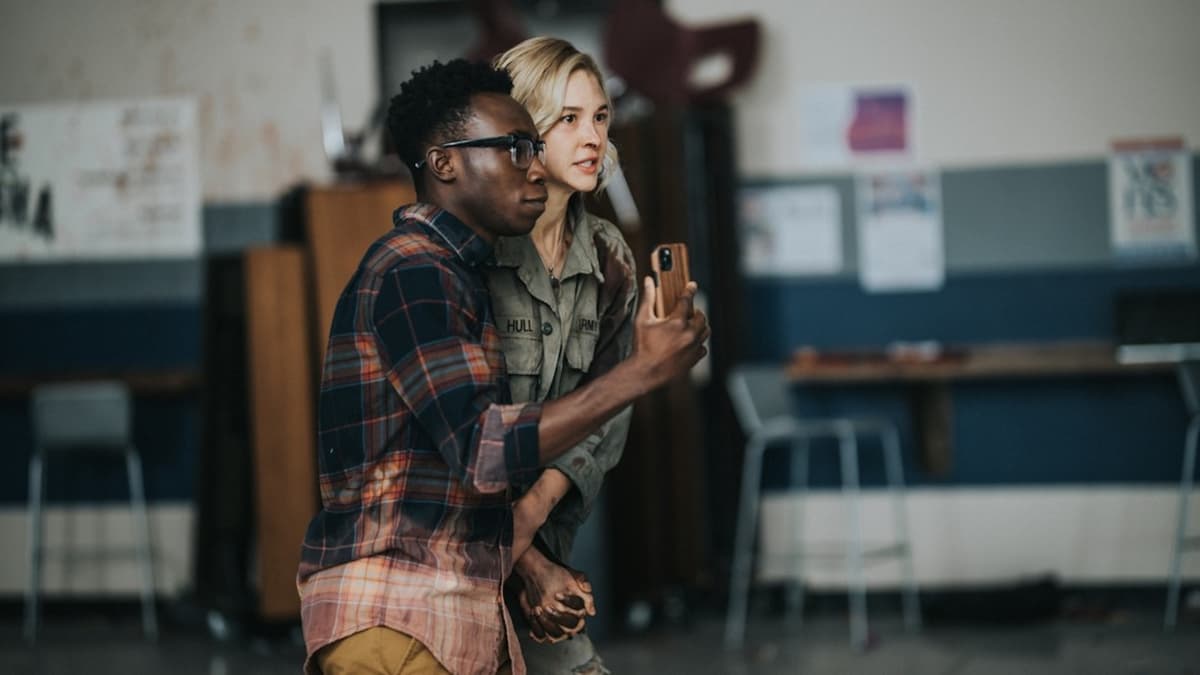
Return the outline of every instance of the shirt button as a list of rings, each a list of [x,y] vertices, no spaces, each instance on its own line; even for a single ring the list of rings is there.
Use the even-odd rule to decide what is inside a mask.
[[[553,326],[548,322],[543,322],[541,329],[542,333],[547,336],[551,335],[553,331]]]

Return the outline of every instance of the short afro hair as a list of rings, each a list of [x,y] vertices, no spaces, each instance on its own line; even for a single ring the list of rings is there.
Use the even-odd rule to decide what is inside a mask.
[[[469,116],[472,95],[483,93],[511,94],[513,84],[508,72],[497,70],[485,63],[478,63],[456,59],[443,64],[437,61],[414,72],[411,78],[400,85],[400,93],[391,99],[387,120],[388,130],[400,159],[416,174],[419,170],[414,166],[423,159],[425,147],[461,136]]]

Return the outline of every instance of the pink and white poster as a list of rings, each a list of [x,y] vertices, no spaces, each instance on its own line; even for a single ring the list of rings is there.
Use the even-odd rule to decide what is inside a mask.
[[[805,164],[817,168],[837,169],[879,160],[910,160],[915,155],[913,133],[913,97],[911,87],[904,85],[857,85],[823,84],[803,88],[799,107],[800,148]]]

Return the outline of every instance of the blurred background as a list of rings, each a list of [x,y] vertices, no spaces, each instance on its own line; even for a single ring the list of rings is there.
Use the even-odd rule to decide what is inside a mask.
[[[388,153],[382,111],[414,67],[460,56],[487,58],[530,35],[559,34],[600,60],[617,105],[612,137],[622,154],[622,179],[589,206],[619,224],[644,267],[655,243],[686,240],[713,326],[711,355],[691,376],[638,402],[627,450],[578,541],[573,562],[594,580],[600,613],[588,626],[615,672],[1057,672],[1191,672],[1200,661],[1200,554],[1200,501],[1192,500],[1185,455],[1195,456],[1200,335],[1196,143],[1200,141],[1200,4],[1183,0],[962,3],[942,1],[697,0],[461,1],[0,0],[0,434],[7,440],[0,480],[1,670],[64,673],[102,661],[123,672],[295,672],[302,658],[294,577],[303,530],[316,508],[314,424],[316,381],[334,301],[368,243],[391,227],[391,210],[414,199],[407,171]],[[129,476],[119,454],[52,451],[53,431],[86,427],[84,416],[31,405],[61,382],[110,382],[127,392],[149,526],[130,516]],[[766,435],[755,419],[781,415],[813,433]],[[921,629],[905,609],[919,587]],[[32,598],[40,598],[40,622],[27,622]],[[42,517],[30,521],[44,477]]]

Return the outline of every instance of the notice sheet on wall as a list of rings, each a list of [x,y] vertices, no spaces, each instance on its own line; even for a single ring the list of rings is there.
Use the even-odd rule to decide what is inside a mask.
[[[82,103],[0,106],[0,262],[195,256],[201,251],[200,193],[195,104],[191,99],[156,99]]]
[[[944,250],[939,173],[930,171],[905,170],[863,174],[856,178],[856,197],[858,213],[858,257],[860,280],[864,288],[870,291],[932,290],[941,287],[944,280]]]
[[[843,267],[841,207],[837,189],[827,185],[808,186],[786,185],[745,188],[740,193],[740,220],[742,239],[742,269],[749,276],[779,276],[837,274]]]
[[[914,155],[913,128],[913,88],[908,85],[891,85],[875,86],[840,84],[818,84],[806,86],[799,94],[798,146],[806,166],[836,169],[877,161],[911,161]]]
[[[1125,259],[1183,259],[1197,257],[1192,184],[1192,159],[1181,137],[1114,142],[1109,164],[1111,239],[1115,256]]]

